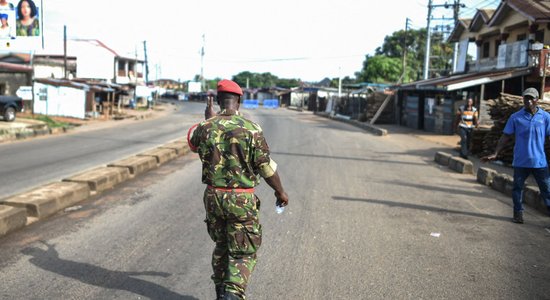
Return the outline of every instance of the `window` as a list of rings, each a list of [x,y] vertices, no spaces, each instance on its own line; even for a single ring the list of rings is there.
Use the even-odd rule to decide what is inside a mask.
[[[495,40],[494,47],[494,57],[498,57],[499,48],[500,44],[500,40]]]
[[[545,29],[536,31],[535,36],[535,41],[540,43],[544,43],[544,30]]]
[[[521,34],[517,35],[517,41],[522,41],[527,39],[527,35],[524,33],[525,34]]]
[[[488,58],[490,54],[490,43],[488,42],[484,42],[482,46],[482,58]]]
[[[117,75],[122,77],[126,76],[126,73],[125,66],[126,68],[125,61],[119,61],[118,64],[118,71]]]

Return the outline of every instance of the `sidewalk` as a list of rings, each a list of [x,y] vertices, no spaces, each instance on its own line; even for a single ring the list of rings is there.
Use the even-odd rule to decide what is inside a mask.
[[[109,128],[139,120],[158,118],[173,112],[174,110],[172,105],[168,103],[158,103],[153,110],[128,109],[124,109],[122,114],[118,116],[114,116],[108,119],[104,116],[100,116],[95,119],[82,119],[62,117],[49,117],[53,120],[70,124],[70,125],[61,127],[51,128],[43,121],[32,119],[31,114],[18,114],[17,119],[13,122],[0,122],[0,143],[46,136],[71,132],[78,132]]]

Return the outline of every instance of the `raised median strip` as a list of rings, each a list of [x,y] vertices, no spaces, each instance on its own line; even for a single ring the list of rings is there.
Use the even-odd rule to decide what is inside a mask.
[[[176,151],[177,156],[182,156],[186,154],[190,151],[189,147],[186,142],[182,141],[175,141],[170,143],[169,143],[159,147],[160,148],[172,149]]]
[[[141,153],[136,156],[147,156],[154,157],[157,159],[157,163],[160,165],[165,163],[166,162],[171,160],[177,158],[176,150],[172,149],[162,148],[158,148],[150,150]]]
[[[156,157],[150,156],[134,156],[114,162],[115,163],[108,164],[108,167],[119,167],[128,169],[132,177],[146,172],[150,170],[158,167],[158,165]]]
[[[4,235],[11,232],[21,228],[26,225],[27,218],[25,209],[11,206],[0,205],[0,236]]]
[[[41,219],[51,215],[65,208],[73,205],[83,200],[87,199],[90,195],[90,189],[88,185],[84,183],[66,182],[56,182],[49,184],[1,201],[1,203],[4,205],[26,209],[26,216]]]
[[[134,156],[128,157],[103,166],[72,176],[61,181],[48,184],[10,197],[6,199],[0,199],[0,236],[4,235],[23,227],[27,224],[51,215],[86,199],[93,195],[100,193],[140,174],[144,173],[180,156],[186,155],[190,151],[186,142],[179,139],[162,145],[157,148],[144,151]]]
[[[130,172],[128,168],[122,167],[101,167],[94,169],[69,178],[62,180],[68,182],[73,182],[86,183],[90,188],[92,194],[99,193],[105,190],[112,188],[116,185],[120,183],[125,181],[130,178]]]

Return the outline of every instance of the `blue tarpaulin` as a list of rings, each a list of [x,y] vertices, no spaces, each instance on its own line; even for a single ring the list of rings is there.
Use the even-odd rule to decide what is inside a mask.
[[[264,108],[273,109],[278,108],[279,106],[279,101],[276,99],[265,99],[263,102],[263,104]]]
[[[245,99],[247,100],[243,100],[243,107],[246,109],[255,109],[259,107],[259,101],[254,99]]]

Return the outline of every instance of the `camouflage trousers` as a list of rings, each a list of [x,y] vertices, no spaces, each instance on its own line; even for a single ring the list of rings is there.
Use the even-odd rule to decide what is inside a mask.
[[[256,264],[256,253],[261,244],[261,227],[259,220],[260,199],[252,193],[242,193],[223,191],[207,188],[203,197],[206,213],[206,220],[208,232],[212,240],[216,243],[212,258],[213,275],[211,277],[217,287],[222,286],[228,291],[245,300],[245,292],[249,278]]]

